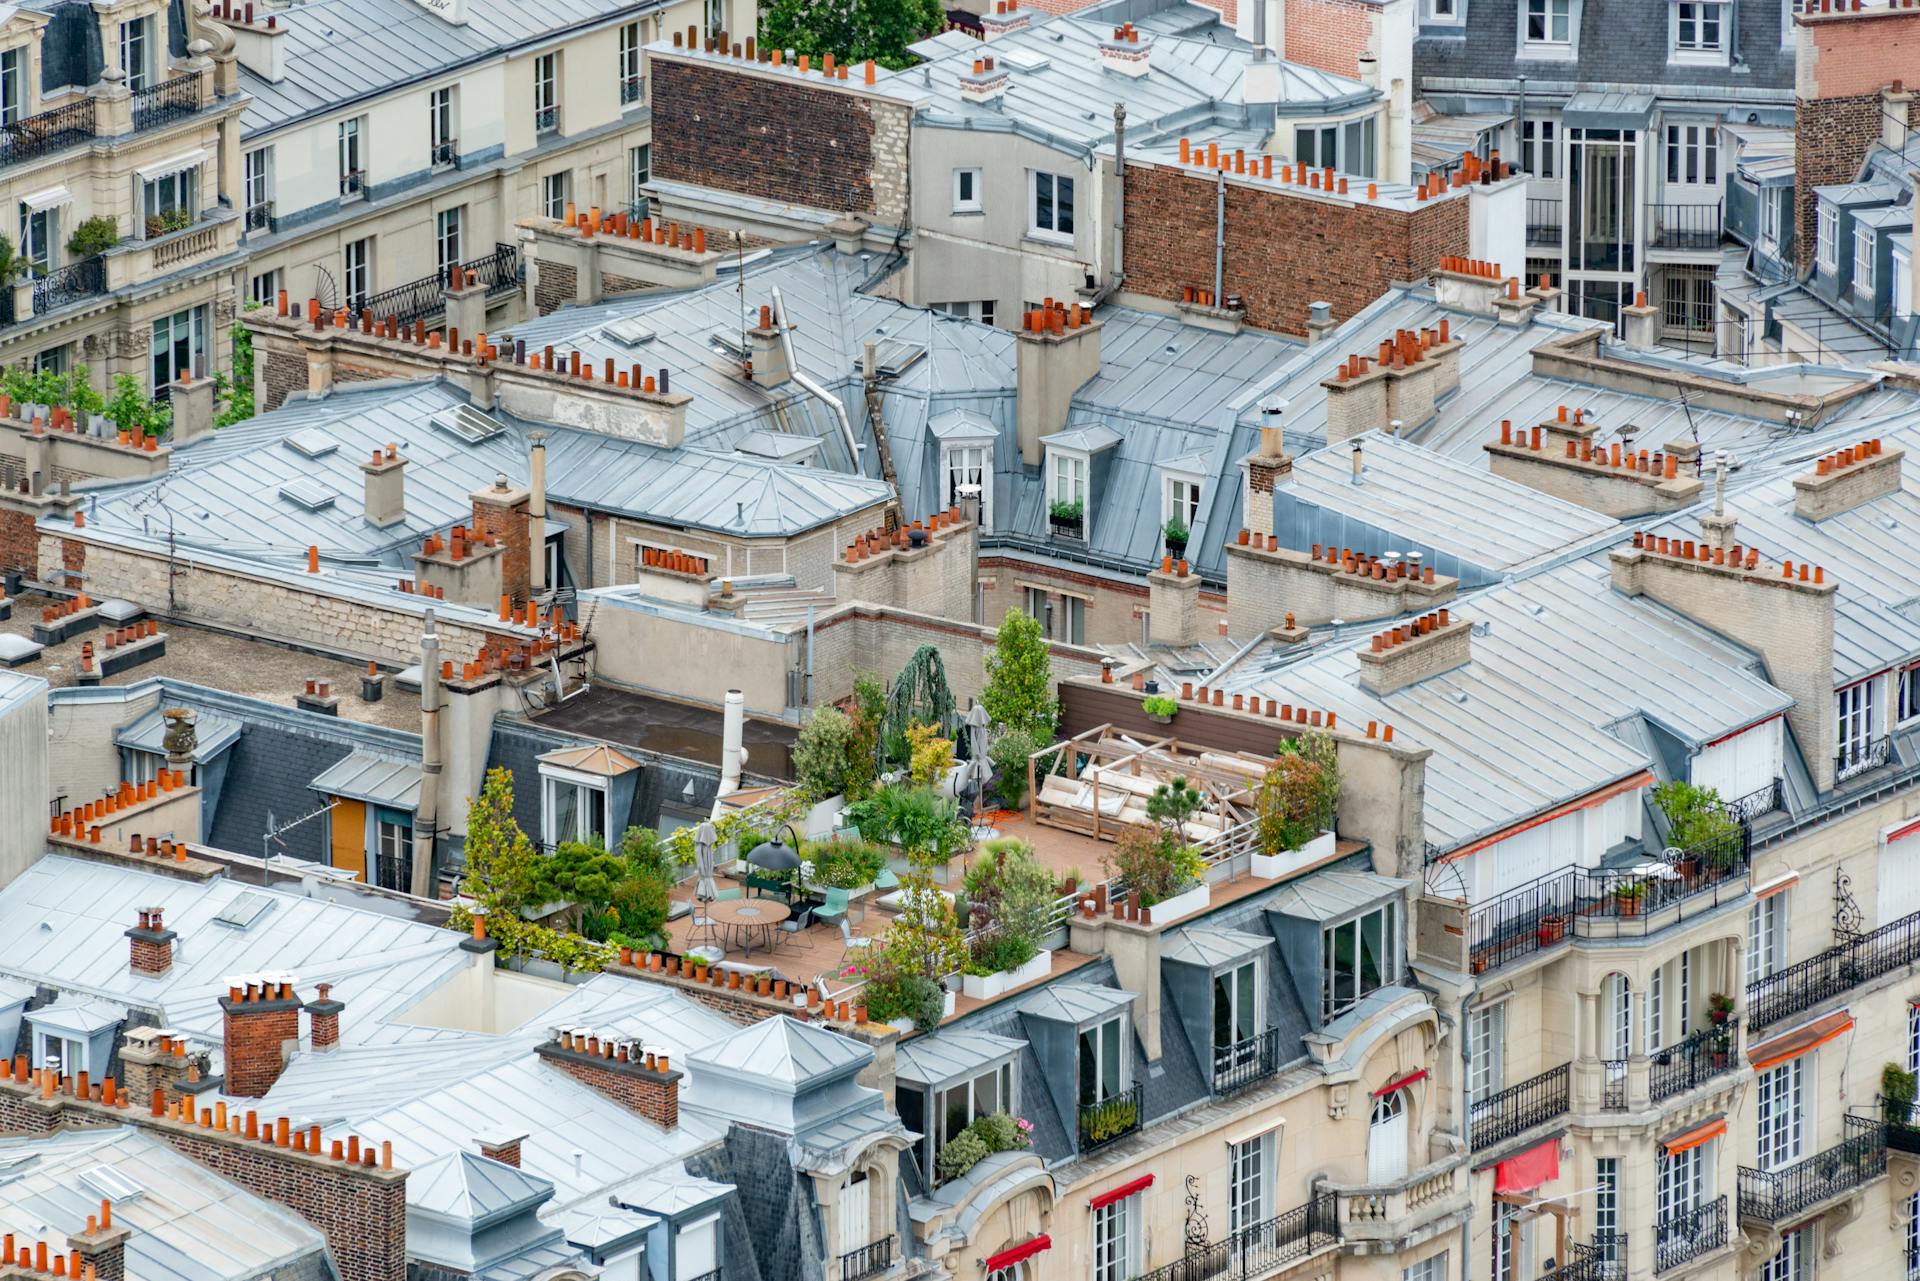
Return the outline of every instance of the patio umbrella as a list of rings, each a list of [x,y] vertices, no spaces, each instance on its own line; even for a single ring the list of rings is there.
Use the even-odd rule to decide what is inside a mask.
[[[717,841],[717,830],[711,822],[702,822],[696,829],[694,839],[696,855],[697,879],[695,893],[697,901],[712,901],[716,893],[715,877],[716,865],[715,849]]]
[[[991,719],[984,706],[977,703],[967,713],[964,722],[970,737],[970,756],[958,780],[958,786],[971,787],[975,798],[983,797],[991,775],[991,767],[988,759],[987,738]]]

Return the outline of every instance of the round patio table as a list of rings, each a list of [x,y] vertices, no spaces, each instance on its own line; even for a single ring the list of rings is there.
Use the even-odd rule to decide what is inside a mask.
[[[757,929],[767,930],[767,950],[771,950],[771,931],[792,914],[786,905],[765,899],[714,901],[707,905],[707,915],[718,924],[739,932],[744,941],[745,955],[751,957],[752,930]]]

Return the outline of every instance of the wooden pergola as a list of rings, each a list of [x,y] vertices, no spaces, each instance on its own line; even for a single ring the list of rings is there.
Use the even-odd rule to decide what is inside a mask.
[[[1027,764],[1027,812],[1030,821],[1111,840],[1130,827],[1151,826],[1145,806],[1158,787],[1182,778],[1200,794],[1202,803],[1185,826],[1190,840],[1203,841],[1253,818],[1256,788],[1275,761],[1249,753],[1218,751],[1167,737],[1143,741],[1106,723],[1030,754]]]

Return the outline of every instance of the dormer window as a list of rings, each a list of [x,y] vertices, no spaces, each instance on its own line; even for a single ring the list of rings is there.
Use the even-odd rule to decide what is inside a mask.
[[[1215,974],[1213,996],[1213,1033],[1214,1071],[1216,1082],[1258,1062],[1262,1026],[1258,963],[1255,959]]]
[[[1542,46],[1568,47],[1571,43],[1571,0],[1523,0],[1524,28],[1526,44],[1531,47]]]
[[[673,1281],[710,1281],[721,1276],[719,1231],[720,1215],[711,1215],[702,1219],[679,1226],[675,1234]]]
[[[146,15],[120,24],[120,60],[127,90],[137,93],[149,87],[153,77],[153,15]]]
[[[1852,288],[1857,293],[1870,299],[1874,290],[1874,236],[1870,227],[1856,226],[1854,238],[1853,271]]]
[[[1727,59],[1726,29],[1722,0],[1675,0],[1671,9],[1670,42],[1673,62],[1720,63]]]
[[[1816,230],[1816,261],[1819,268],[1830,274],[1837,271],[1839,216],[1837,207],[1825,201],[1820,201],[1817,207]]]
[[[638,762],[605,745],[562,749],[538,757],[542,802],[541,838],[548,850],[567,841],[609,840],[611,833],[625,828],[637,778]]]
[[[1368,994],[1399,981],[1397,904],[1389,902],[1342,922],[1322,928],[1323,1017],[1330,1020],[1353,1007]]]
[[[1780,192],[1772,188],[1763,188],[1759,196],[1760,218],[1760,236],[1763,243],[1777,246],[1780,240],[1781,206]]]
[[[1086,454],[1050,447],[1048,451],[1048,496],[1050,523],[1055,534],[1082,539],[1085,535],[1085,518],[1088,507],[1088,482],[1090,459]]]
[[[583,841],[597,837],[604,840],[607,830],[605,789],[591,780],[543,774],[544,797],[543,816],[544,824],[543,839],[549,847],[572,841]]]
[[[1425,22],[1435,25],[1459,25],[1465,22],[1465,0],[1425,0]]]
[[[1127,1048],[1129,1027],[1126,1014],[1081,1029],[1078,1034],[1077,1097],[1080,1150],[1084,1153],[1133,1131],[1140,1123],[1138,1090],[1131,1085]]]

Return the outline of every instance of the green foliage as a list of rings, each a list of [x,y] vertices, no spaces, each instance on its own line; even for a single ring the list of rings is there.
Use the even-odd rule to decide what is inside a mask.
[[[527,921],[515,915],[488,915],[487,934],[498,942],[497,958],[520,960],[544,959],[575,972],[598,973],[617,958],[616,947]],[[472,915],[464,905],[453,910],[447,926],[464,933],[471,929]]]
[[[477,901],[487,911],[489,930],[509,918],[518,921],[520,910],[529,904],[534,875],[535,848],[513,818],[513,777],[507,769],[497,766],[486,773],[480,795],[469,800],[465,849],[466,870],[461,887],[462,894]]]
[[[1022,804],[1027,786],[1028,757],[1044,745],[1023,729],[1008,729],[991,740],[988,749],[988,760],[997,776],[997,788],[1002,801],[1011,808],[1017,808]]]
[[[1056,889],[1052,874],[1037,858],[1031,846],[1017,839],[1004,838],[986,842],[967,870],[965,888],[970,924],[986,931],[992,938],[1010,940],[1013,952],[1025,952],[1009,965],[1000,965],[984,972],[990,973],[1022,964],[1033,956],[1050,928]],[[975,948],[974,960],[981,960],[981,948]]]
[[[873,672],[863,672],[856,677],[848,716],[853,733],[845,795],[850,802],[869,795],[876,781],[879,764],[882,726],[886,713],[887,688]]]
[[[1084,500],[1077,499],[1072,501],[1056,500],[1049,503],[1050,516],[1062,521],[1077,521],[1083,518],[1085,509]]]
[[[887,855],[880,848],[863,841],[836,839],[809,844],[802,850],[802,858],[814,865],[812,880],[814,884],[833,888],[854,889],[872,884],[887,862]]]
[[[818,802],[846,792],[855,773],[856,733],[852,719],[835,707],[826,706],[815,709],[797,737],[791,752],[793,767],[801,792],[809,802]]]
[[[730,841],[739,841],[737,852],[742,855],[766,838],[766,833],[785,823],[798,822],[808,804],[796,789],[751,808],[730,811],[712,821],[717,834],[716,845],[723,846]],[[695,845],[696,825],[689,825],[677,829],[658,841],[661,860],[679,868],[692,868],[698,860]]]
[[[0,234],[0,288],[9,287],[17,276],[23,273],[28,267],[27,260],[16,252],[15,246],[11,239],[4,234]]]
[[[1175,699],[1162,695],[1152,695],[1142,699],[1142,711],[1149,716],[1174,717],[1178,712],[1179,706]]]
[[[194,224],[198,215],[191,209],[182,207],[156,214],[146,216],[144,226],[146,237],[152,239],[186,229]]]
[[[1884,1064],[1881,1087],[1883,1095],[1887,1102],[1905,1109],[1913,1103],[1920,1092],[1920,1083],[1915,1073],[1904,1069],[1894,1062]]]
[[[120,238],[117,220],[110,216],[98,215],[84,220],[75,227],[66,244],[67,254],[74,260],[89,258],[104,252],[117,244]]]
[[[1282,750],[1255,789],[1256,838],[1261,854],[1271,856],[1300,848],[1326,828],[1329,820],[1323,816],[1324,785],[1321,767],[1304,754]]]
[[[945,1004],[944,991],[937,981],[927,976],[907,973],[883,961],[862,991],[869,1018],[884,1023],[892,1023],[904,1018],[913,1020],[916,1028],[936,1027],[944,1016]]]
[[[1163,536],[1168,542],[1184,545],[1189,541],[1189,527],[1176,515],[1168,519],[1163,528]]]
[[[978,1117],[968,1129],[983,1140],[991,1153],[1020,1150],[1029,1146],[1027,1135],[1013,1116],[1004,1112],[995,1112]]]
[[[1132,1100],[1119,1101],[1109,1101],[1083,1109],[1086,1130],[1090,1142],[1096,1144],[1130,1131],[1138,1121],[1138,1107]]]
[[[895,843],[910,855],[920,853],[944,862],[965,843],[970,833],[967,824],[959,817],[957,803],[928,787],[895,786],[882,789],[865,799],[848,806],[844,815],[846,822],[857,828],[867,841]]]
[[[76,364],[65,373],[33,372],[24,368],[13,368],[0,372],[0,392],[5,392],[15,404],[30,403],[70,408],[78,418],[101,412],[106,401],[91,384],[86,364]]]
[[[938,648],[928,644],[919,647],[897,677],[888,695],[880,736],[883,761],[894,766],[906,763],[909,757],[908,728],[915,723],[934,726],[944,733],[953,723],[955,705]]]
[[[1131,891],[1138,892],[1143,906],[1150,906],[1182,892],[1199,882],[1205,871],[1205,862],[1197,847],[1179,840],[1169,828],[1155,830],[1130,826],[1117,840],[1104,857],[1109,874],[1121,877]]]
[[[966,975],[983,976],[1012,971],[1032,960],[1039,950],[1027,940],[1000,930],[993,930],[976,938],[971,945],[969,959],[963,968]]]
[[[1025,732],[1040,747],[1051,741],[1059,709],[1054,694],[1048,647],[1039,621],[1023,611],[1010,611],[999,627],[993,648],[985,657],[987,682],[980,699],[995,725],[1007,731]]]
[[[928,787],[938,786],[954,765],[954,744],[939,733],[938,726],[911,723],[905,730],[909,746],[909,774],[915,783]]]
[[[102,412],[121,429],[136,437],[143,435],[163,435],[172,422],[170,406],[156,404],[131,375],[121,373],[113,379],[113,395],[105,402]]]
[[[961,1177],[990,1154],[987,1143],[970,1128],[951,1138],[940,1151],[936,1160],[936,1170],[941,1181]]]
[[[1200,806],[1202,799],[1201,794],[1185,778],[1177,777],[1159,785],[1148,799],[1146,808],[1148,817],[1172,833],[1176,833]]]
[[[252,331],[243,323],[236,321],[228,330],[232,346],[233,375],[216,374],[216,395],[223,407],[216,413],[215,426],[220,427],[251,419],[256,411],[254,390],[255,356]],[[249,301],[244,310],[255,310],[259,304]]]
[[[829,53],[850,62],[871,58],[890,69],[901,70],[915,62],[907,47],[921,39],[939,32],[945,24],[945,12],[937,0],[772,0],[760,10],[760,40],[763,47],[777,47],[817,57]]]
[[[1715,789],[1698,787],[1680,780],[1672,780],[1655,788],[1654,799],[1670,822],[1669,844],[1706,858],[1717,865],[1731,861],[1737,852],[1731,839],[1738,831],[1738,825],[1727,813]]]

